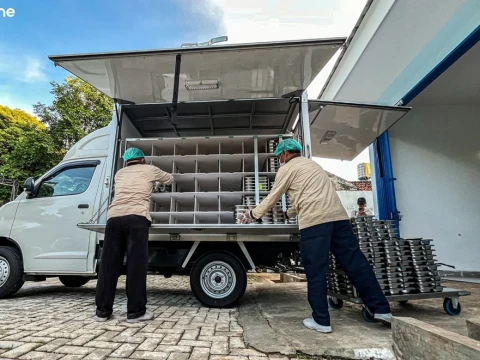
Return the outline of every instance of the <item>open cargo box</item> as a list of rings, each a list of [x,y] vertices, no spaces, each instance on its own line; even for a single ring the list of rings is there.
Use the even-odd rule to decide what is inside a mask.
[[[329,39],[242,45],[236,45],[140,52],[78,55],[50,57],[54,62],[92,85],[116,101],[119,147],[114,171],[124,166],[120,156],[127,147],[137,146],[146,151],[148,161],[174,173],[175,181],[172,194],[153,194],[151,209],[154,222],[150,230],[152,240],[172,240],[172,234],[185,234],[187,240],[225,240],[225,234],[234,236],[240,241],[291,241],[293,235],[299,232],[295,224],[242,225],[233,223],[232,204],[251,193],[239,189],[244,176],[253,176],[255,180],[255,199],[257,204],[260,198],[259,180],[262,175],[274,180],[275,174],[264,170],[265,161],[271,156],[264,145],[268,140],[293,135],[303,144],[305,157],[324,157],[351,161],[372,142],[410,110],[404,107],[393,107],[308,100],[305,89],[343,43],[345,39]],[[104,233],[105,223],[78,225],[83,228]],[[285,210],[285,197],[281,204]]]

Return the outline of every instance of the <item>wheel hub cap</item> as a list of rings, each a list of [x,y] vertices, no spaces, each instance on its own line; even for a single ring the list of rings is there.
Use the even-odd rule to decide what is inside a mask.
[[[0,256],[0,287],[4,285],[8,279],[10,274],[10,266],[8,262],[5,258]]]
[[[210,263],[203,268],[201,275],[201,286],[204,292],[210,297],[218,299],[224,298],[231,294],[235,287],[236,283],[236,276],[231,266],[224,262],[216,261]]]

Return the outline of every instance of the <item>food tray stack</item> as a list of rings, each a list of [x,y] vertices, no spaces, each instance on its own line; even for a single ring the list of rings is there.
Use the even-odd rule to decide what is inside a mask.
[[[261,224],[297,224],[297,217],[290,219],[285,218],[283,209],[282,200],[280,200],[262,219]],[[243,198],[243,204],[236,206],[234,212],[235,223],[237,224],[241,223],[240,218],[242,213],[247,209],[253,209],[256,205],[256,199],[254,195],[245,195]],[[262,166],[263,171],[272,174],[277,173],[279,169],[279,161],[277,157],[272,156],[267,158],[265,163]],[[267,176],[260,175],[258,179],[258,190],[263,192],[272,190],[275,181]],[[243,179],[243,191],[252,193],[256,191],[255,180],[255,176],[245,176]],[[268,154],[273,154],[279,142],[278,138],[266,141],[266,150]],[[285,195],[286,207],[288,211],[292,206],[291,201],[287,195]],[[259,199],[260,202],[264,200],[266,196],[260,196]]]
[[[245,176],[243,180],[243,191],[246,192],[255,192],[256,190],[255,181],[255,177],[253,176]],[[259,176],[259,184],[258,186],[260,191],[268,191],[270,188],[270,181],[268,177],[266,176]]]
[[[279,143],[279,140],[277,139],[272,139],[267,141],[267,149],[268,153],[274,154],[275,151]]]
[[[282,207],[281,202],[280,205],[276,204],[278,205],[274,206],[271,212],[272,212],[272,217],[274,225],[275,224],[284,224],[285,222],[285,218]]]
[[[267,160],[267,171],[270,172],[278,172],[280,165],[278,158],[274,157],[272,157]]]
[[[371,227],[372,242],[374,254],[382,258],[383,262],[375,264],[373,268],[378,281],[383,291],[387,295],[399,295],[406,292],[405,288],[410,285],[404,280],[404,270],[407,265],[405,262],[405,241],[398,239],[398,233],[394,226],[394,222],[378,220],[373,219]]]
[[[262,219],[262,224],[297,224],[297,219],[295,218],[286,220],[283,212],[282,201],[281,199]],[[236,225],[241,223],[241,216],[246,210],[250,209],[254,209],[256,206],[256,200],[254,195],[246,195],[243,199],[243,205],[236,205],[234,211],[234,217]],[[291,207],[291,202],[288,196],[286,196],[286,201],[287,209]],[[260,196],[258,201],[262,202],[265,198],[265,196]]]
[[[416,239],[400,239],[393,221],[376,220],[373,216],[356,217],[351,220],[354,232],[358,238],[360,249],[365,255],[376,276],[381,288],[385,295],[398,295],[423,292],[443,291],[443,287],[440,284],[440,278],[434,258],[432,240]],[[349,296],[356,292],[341,266],[331,253],[328,275],[328,286],[330,291]]]
[[[274,224],[297,224],[297,217],[290,219],[285,219],[283,212],[282,201],[279,201],[276,205],[272,210],[273,217],[272,218]],[[280,166],[278,158],[273,156],[267,159],[265,171],[269,172],[274,173],[278,172]],[[268,141],[267,142],[267,152],[273,154],[279,143],[278,139],[273,139]],[[286,207],[288,211],[292,206],[291,201],[286,194]],[[272,190],[275,181],[270,181],[269,186],[269,190]]]
[[[293,207],[293,206],[290,199],[288,195],[286,195],[286,203],[287,211]],[[295,218],[290,218],[286,220],[286,223],[289,224],[297,224],[298,222],[297,216],[293,217]]]
[[[328,289],[333,292],[338,293],[349,296],[355,296],[355,290],[348,277],[343,269],[332,253],[329,253],[329,259],[330,265],[327,274],[327,279]]]
[[[234,216],[235,224],[241,224],[241,219],[244,213],[249,207],[245,205],[236,205],[235,208],[234,212]]]
[[[436,264],[435,256],[432,241],[432,239],[407,239],[406,241],[409,247],[409,256],[410,266],[408,275],[412,280],[414,290],[421,293],[428,292],[440,291],[444,290],[440,283],[441,278],[438,272],[438,264]]]

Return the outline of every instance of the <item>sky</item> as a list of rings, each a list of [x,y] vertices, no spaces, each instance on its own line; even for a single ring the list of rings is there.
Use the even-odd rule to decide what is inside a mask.
[[[48,59],[48,55],[155,49],[179,47],[182,43],[207,41],[213,37],[227,35],[230,43],[240,43],[349,36],[367,0],[143,0],[89,0],[75,1],[53,0],[0,0],[0,9],[12,8],[15,12],[14,17],[3,17],[0,10],[0,104],[33,113],[33,105],[37,103],[50,103],[52,99],[50,81],[61,82],[69,73],[57,67]],[[368,151],[364,151],[358,158],[351,162],[343,162],[322,159],[318,161],[325,169],[349,180],[356,180],[356,163],[368,161]],[[307,90],[310,98],[317,97],[336,59],[336,55]]]

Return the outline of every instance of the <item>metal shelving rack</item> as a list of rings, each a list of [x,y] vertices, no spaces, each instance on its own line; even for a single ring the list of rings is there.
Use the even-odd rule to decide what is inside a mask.
[[[272,142],[289,136],[270,135],[251,136],[224,136],[177,138],[156,138],[126,139],[125,148],[138,147],[145,153],[147,162],[173,174],[174,182],[171,187],[171,192],[152,192],[151,215],[154,224],[230,224],[235,225],[235,207],[241,205],[245,205],[247,201],[255,200],[255,206],[271,189],[260,186],[264,178],[273,184],[278,167],[274,167],[275,160],[268,160],[273,158]],[[245,187],[245,178],[254,179],[254,187]],[[288,206],[285,195],[281,203],[285,211]]]

